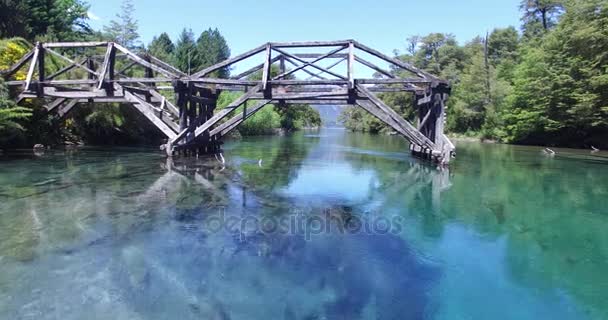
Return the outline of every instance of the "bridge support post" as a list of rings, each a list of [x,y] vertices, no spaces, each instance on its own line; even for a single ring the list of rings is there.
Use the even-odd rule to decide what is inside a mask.
[[[418,111],[418,130],[435,144],[435,148],[432,150],[412,143],[410,146],[411,153],[419,157],[436,161],[442,164],[447,164],[453,155],[454,147],[445,135],[444,131],[446,119],[445,115],[446,109],[446,104],[450,91],[449,85],[442,83],[433,83],[428,91],[424,94],[415,94],[414,106]]]

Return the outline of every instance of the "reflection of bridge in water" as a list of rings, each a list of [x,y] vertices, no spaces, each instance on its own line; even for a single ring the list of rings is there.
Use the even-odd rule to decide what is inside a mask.
[[[240,124],[267,105],[275,104],[281,107],[292,104],[324,104],[355,105],[366,110],[409,141],[412,153],[441,163],[447,163],[453,154],[454,146],[444,134],[445,104],[451,89],[447,82],[398,59],[387,56],[354,40],[305,42],[269,43],[190,75],[152,56],[136,54],[116,43],[108,42],[64,43],[39,43],[16,64],[2,73],[8,84],[19,92],[18,101],[31,98],[42,99],[47,110],[63,117],[79,103],[129,103],[167,137],[164,147],[169,155],[179,152],[186,154],[205,154],[218,152],[221,139]],[[411,124],[375,94],[383,92],[396,92],[411,93],[418,125]],[[258,55],[261,63],[250,69],[227,79],[214,77],[217,71],[231,67],[244,60],[254,59]],[[223,91],[239,91],[245,93],[221,110],[216,110],[218,96]],[[376,78],[356,78],[356,65],[375,72]],[[26,80],[13,81],[10,77],[29,62]],[[162,90],[172,90],[176,97],[173,103],[162,94]],[[242,106],[243,111],[226,121],[222,120]],[[370,57],[388,65],[389,70],[371,62]],[[295,79],[296,73],[308,76],[305,80]],[[250,76],[261,71],[261,79],[254,79]],[[328,47],[329,52],[310,51]],[[274,65],[278,64],[278,74],[272,74]],[[48,69],[62,64],[50,74]],[[138,73],[145,75],[141,77],[131,76]]]

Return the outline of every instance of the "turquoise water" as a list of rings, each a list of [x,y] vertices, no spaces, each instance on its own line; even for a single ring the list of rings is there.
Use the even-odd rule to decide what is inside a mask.
[[[48,152],[37,157],[29,152],[11,153],[0,157],[0,319],[607,319],[608,313],[608,154],[558,148],[555,157],[543,155],[540,148],[457,142],[458,155],[449,170],[440,170],[410,157],[406,143],[397,137],[374,136],[329,129],[286,137],[250,138],[224,145],[225,164],[215,159],[166,159],[154,149],[93,149]]]

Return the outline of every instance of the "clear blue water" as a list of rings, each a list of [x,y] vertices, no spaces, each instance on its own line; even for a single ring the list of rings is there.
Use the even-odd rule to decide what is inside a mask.
[[[459,142],[458,157],[448,170],[440,170],[410,157],[406,143],[398,137],[371,136],[330,129],[284,137],[261,137],[226,143],[224,165],[215,159],[177,159],[168,162],[158,151],[141,149],[92,149],[48,152],[38,157],[27,152],[11,153],[0,157],[0,319],[608,319],[608,154],[558,148],[555,158],[541,154],[541,148]]]

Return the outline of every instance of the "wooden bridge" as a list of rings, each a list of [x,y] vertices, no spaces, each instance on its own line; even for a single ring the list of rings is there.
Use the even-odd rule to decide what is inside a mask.
[[[163,147],[169,156],[176,154],[202,154],[218,152],[223,137],[266,105],[275,104],[282,107],[291,104],[335,105],[354,105],[362,108],[386,124],[409,141],[411,151],[416,155],[444,164],[449,161],[455,150],[454,146],[444,134],[445,108],[450,89],[447,82],[400,60],[391,57],[353,40],[308,42],[268,43],[190,75],[150,55],[135,53],[115,42],[39,43],[13,66],[1,73],[17,97],[18,102],[28,99],[43,99],[45,108],[63,117],[79,103],[127,103],[132,105],[168,138]],[[417,111],[417,124],[413,125],[375,95],[380,92],[410,92],[414,98],[412,108]],[[258,59],[253,68],[228,78],[219,78],[213,75],[242,61]],[[241,96],[224,108],[216,110],[219,93],[226,90],[244,92]],[[355,67],[367,68],[376,75],[372,78],[355,78]],[[49,61],[63,61],[65,66],[50,75],[46,72]],[[12,75],[29,64],[25,80],[11,80]],[[381,61],[390,67],[384,69],[364,57],[370,57]],[[170,89],[175,95],[174,102],[169,101],[162,92]],[[307,75],[305,80],[296,79],[295,73]],[[242,111],[225,121],[241,105]],[[278,74],[272,75],[273,65],[278,68]],[[127,72],[141,76],[127,76]]]

